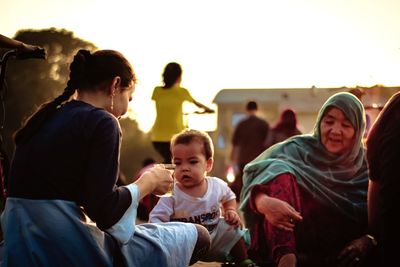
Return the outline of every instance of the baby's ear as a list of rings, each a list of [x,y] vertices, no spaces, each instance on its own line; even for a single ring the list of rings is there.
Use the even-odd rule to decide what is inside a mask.
[[[212,170],[213,164],[213,158],[209,158],[207,161],[206,171],[209,172]]]

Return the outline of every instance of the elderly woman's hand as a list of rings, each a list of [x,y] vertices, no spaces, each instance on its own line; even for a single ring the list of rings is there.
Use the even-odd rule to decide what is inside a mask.
[[[353,267],[362,266],[363,263],[368,255],[376,245],[376,242],[373,237],[366,235],[363,236],[354,240],[347,244],[345,248],[341,251],[338,257],[339,264],[338,267]]]
[[[295,223],[302,220],[300,213],[294,209],[291,205],[286,202],[276,198],[270,197],[263,193],[259,193],[255,199],[255,204],[257,209],[260,213],[264,214],[265,218],[273,225],[283,230],[289,231],[293,231]]]

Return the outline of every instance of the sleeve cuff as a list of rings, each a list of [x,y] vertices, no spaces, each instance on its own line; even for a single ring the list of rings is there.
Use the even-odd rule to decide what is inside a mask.
[[[262,213],[258,212],[255,202],[255,198],[258,193],[265,193],[268,195],[266,191],[267,191],[265,187],[267,187],[266,186],[262,184],[258,184],[254,186],[253,186],[250,192],[250,198],[249,205],[251,210],[255,213],[259,215],[263,215]]]
[[[131,204],[119,221],[110,228],[105,231],[110,234],[120,242],[120,243],[125,244],[128,242],[135,231],[135,223],[137,215],[137,209],[139,202],[140,192],[136,184],[133,183],[123,187],[126,187],[130,191],[132,202],[131,200]]]

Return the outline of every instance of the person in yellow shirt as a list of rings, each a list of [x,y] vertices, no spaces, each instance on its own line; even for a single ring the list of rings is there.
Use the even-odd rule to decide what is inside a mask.
[[[165,67],[162,75],[164,86],[155,86],[151,99],[155,101],[156,111],[156,119],[151,131],[151,138],[153,146],[158,153],[163,157],[163,163],[171,163],[170,141],[173,135],[182,131],[185,127],[183,121],[182,103],[186,101],[190,102],[210,113],[215,112],[212,109],[195,100],[191,95],[188,90],[180,86],[182,78],[182,68],[177,62],[170,62]]]

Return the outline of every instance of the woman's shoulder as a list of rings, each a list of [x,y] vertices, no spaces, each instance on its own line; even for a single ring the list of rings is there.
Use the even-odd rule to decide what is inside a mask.
[[[103,125],[103,127],[110,128],[119,128],[119,123],[116,117],[107,111],[101,108],[95,107],[87,103],[80,101],[74,101],[69,102],[67,107],[71,110],[73,116],[83,123],[85,126],[85,128],[92,128],[100,126],[98,125]]]
[[[176,93],[189,93],[189,90],[185,88],[180,86],[181,85],[175,85],[173,86],[169,89],[172,89],[170,90]]]
[[[190,92],[189,91],[187,88],[184,87],[178,86],[176,88],[179,90]]]
[[[154,91],[164,90],[165,88],[161,86],[155,86],[154,89]]]
[[[97,107],[82,101],[74,100],[69,103],[69,104],[71,108],[77,112],[84,114],[84,112],[88,116],[104,118],[113,118],[117,119],[113,115],[104,109],[102,108]]]
[[[161,86],[155,86],[153,90],[152,97],[153,99],[163,91],[165,91],[165,88]]]

